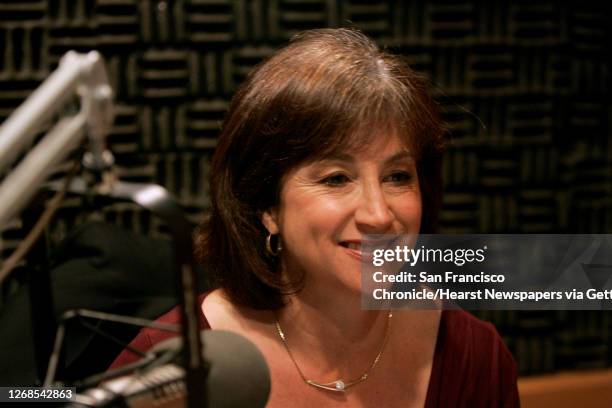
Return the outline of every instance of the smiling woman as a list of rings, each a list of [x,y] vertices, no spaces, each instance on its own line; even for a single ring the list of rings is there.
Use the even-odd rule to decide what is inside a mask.
[[[252,340],[264,354],[270,368],[272,388],[268,406],[349,406],[420,407],[424,406],[517,407],[516,365],[493,327],[461,311],[369,311],[360,309],[360,276],[363,240],[367,234],[413,234],[434,232],[441,196],[441,164],[444,128],[425,81],[400,58],[382,51],[360,32],[344,29],[322,29],[302,33],[253,71],[233,98],[210,169],[211,212],[198,243],[199,254],[218,288],[202,296],[202,327],[234,331]],[[143,350],[169,336],[147,328],[132,342],[132,347]],[[114,367],[136,359],[127,350],[116,360]],[[176,309],[160,319],[167,322],[179,320]]]
[[[283,182],[295,177],[309,177],[321,186],[341,185],[353,175],[331,165],[355,165],[356,156],[367,157],[393,140],[396,146],[390,157],[376,157],[385,160],[392,159],[388,165],[401,163],[400,172],[391,173],[385,167],[386,187],[390,180],[412,179],[422,202],[421,233],[433,233],[441,198],[441,166],[444,126],[429,95],[426,80],[409,68],[403,59],[379,50],[373,42],[359,32],[345,29],[323,29],[304,32],[252,72],[234,97],[224,124],[211,168],[211,195],[212,213],[206,230],[210,238],[200,245],[204,254],[232,254],[231,260],[226,257],[208,259],[209,266],[227,282],[225,289],[236,303],[252,307],[277,309],[285,304],[280,292],[300,288],[303,270],[285,270],[281,275],[277,259],[266,252],[261,237],[269,232],[261,223],[261,214],[277,207],[281,200]],[[246,252],[244,243],[262,242]],[[253,286],[261,286],[259,291],[250,290]]]

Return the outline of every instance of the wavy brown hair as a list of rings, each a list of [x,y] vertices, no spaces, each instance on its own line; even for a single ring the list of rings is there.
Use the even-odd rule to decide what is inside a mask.
[[[278,259],[268,253],[265,248],[266,230],[260,219],[264,211],[278,205],[283,176],[299,165],[337,152],[365,148],[373,143],[372,138],[387,132],[395,132],[410,148],[415,158],[422,197],[423,213],[421,225],[421,233],[434,233],[442,192],[441,167],[444,127],[435,104],[429,94],[427,81],[408,66],[404,59],[381,50],[362,33],[349,29],[317,29],[297,34],[288,45],[254,68],[233,98],[220,135],[210,170],[211,213],[204,225],[197,244],[198,255],[210,272],[215,285],[224,288],[233,303],[259,309],[277,309],[283,306],[283,294],[299,290],[302,277],[281,275]]]

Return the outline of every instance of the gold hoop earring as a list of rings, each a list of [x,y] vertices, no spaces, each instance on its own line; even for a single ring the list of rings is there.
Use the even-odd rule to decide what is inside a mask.
[[[282,250],[282,245],[280,237],[280,234],[273,234],[277,236],[277,242],[276,240],[275,250],[273,250],[272,245],[272,238],[273,236],[270,232],[266,238],[266,249],[270,254],[274,256],[278,256]]]

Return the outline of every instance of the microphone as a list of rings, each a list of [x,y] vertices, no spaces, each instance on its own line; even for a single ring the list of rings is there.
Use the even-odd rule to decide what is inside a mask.
[[[268,400],[270,389],[270,376],[268,367],[261,352],[247,339],[234,333],[218,330],[207,330],[199,332],[205,345],[204,358],[209,368],[207,380],[202,386],[207,398],[207,407],[214,408],[264,407]],[[185,372],[177,361],[152,368],[142,373],[136,373],[104,382],[98,387],[76,395],[75,402],[68,406],[75,408],[80,407],[149,407],[154,406],[159,408],[182,407],[186,406],[186,386],[184,382]],[[151,351],[157,352],[166,351],[177,354],[182,348],[182,338],[176,337],[160,343]]]

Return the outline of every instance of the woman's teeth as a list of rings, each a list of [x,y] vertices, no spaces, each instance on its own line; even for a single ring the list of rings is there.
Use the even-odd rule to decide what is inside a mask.
[[[347,248],[359,251],[361,250],[361,244],[355,243],[346,243],[345,245]]]

